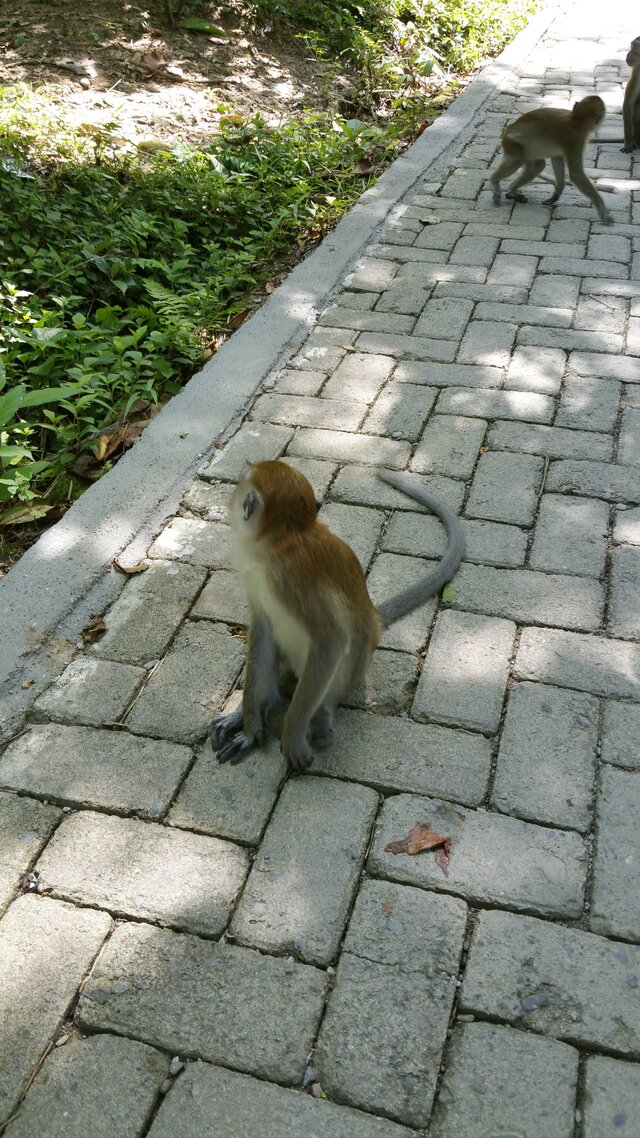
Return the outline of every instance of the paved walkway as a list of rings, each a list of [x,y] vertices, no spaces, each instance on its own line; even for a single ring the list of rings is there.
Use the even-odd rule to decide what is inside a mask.
[[[588,151],[616,223],[608,229],[572,188],[551,215],[538,182],[527,205],[492,207],[485,179],[506,120],[540,103],[565,105],[595,89],[620,112],[627,43],[640,29],[630,5],[612,4],[592,18],[582,5],[512,51],[517,67],[477,112],[469,128],[398,205],[293,356],[246,402],[236,434],[206,457],[176,513],[148,545],[149,569],[126,580],[111,573],[105,636],[86,647],[49,635],[47,669],[24,658],[13,680],[22,700],[39,691],[26,725],[0,760],[0,1122],[11,1116],[5,1138],[405,1138],[637,1138],[640,1133],[640,354],[640,165],[613,145]],[[385,633],[368,690],[339,715],[337,743],[305,777],[289,779],[276,745],[235,767],[218,767],[204,739],[211,714],[234,701],[244,653],[245,602],[230,563],[224,503],[246,460],[280,456],[303,470],[324,502],[321,517],[356,548],[376,599],[420,575],[444,544],[439,523],[373,477],[376,464],[408,470],[464,516],[468,552],[448,600],[430,603]],[[451,839],[450,865],[385,849],[420,820]],[[80,545],[67,558],[70,591],[83,573]],[[8,580],[29,588],[28,560]],[[622,134],[619,113],[604,129]]]

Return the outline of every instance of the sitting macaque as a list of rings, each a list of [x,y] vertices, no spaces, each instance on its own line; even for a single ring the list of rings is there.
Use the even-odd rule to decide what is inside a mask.
[[[420,581],[376,608],[369,596],[362,568],[353,550],[316,519],[317,507],[311,485],[300,472],[280,460],[260,462],[250,467],[232,494],[228,514],[234,537],[235,560],[247,592],[251,614],[242,709],[214,719],[209,732],[220,762],[238,762],[253,748],[266,742],[276,713],[283,708],[278,665],[283,659],[298,681],[283,719],[281,749],[292,770],[305,770],[313,760],[313,747],[324,748],[332,742],[334,710],[342,698],[363,680],[383,630],[437,593],[456,571],[465,550],[461,522],[451,510],[405,476],[391,471],[380,471],[378,477],[431,509],[445,524],[450,544],[438,565]]]
[[[545,108],[524,114],[506,127],[501,140],[505,157],[490,177],[493,188],[493,201],[497,206],[501,201],[501,180],[510,176],[522,167],[522,171],[506,192],[506,197],[518,202],[526,202],[526,196],[520,192],[520,188],[541,174],[549,157],[551,161],[555,180],[555,191],[546,203],[552,205],[558,201],[565,185],[565,160],[571,181],[595,206],[602,222],[610,224],[613,218],[606,208],[599,192],[583,171],[583,154],[587,138],[595,131],[605,114],[605,104],[599,96],[589,96],[575,103],[571,111],[555,108]]]
[[[626,59],[627,64],[633,69],[626,86],[623,107],[624,143],[621,150],[627,154],[640,146],[640,35],[632,41]],[[592,140],[597,144],[616,143],[621,142],[619,138],[596,138]]]

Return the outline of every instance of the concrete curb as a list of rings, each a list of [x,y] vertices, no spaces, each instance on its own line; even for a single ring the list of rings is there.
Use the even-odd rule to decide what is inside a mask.
[[[45,669],[57,671],[66,661],[46,651],[46,638],[54,629],[57,638],[77,635],[82,616],[65,629],[60,624],[80,606],[82,614],[100,610],[122,587],[125,579],[111,568],[111,562],[136,536],[152,535],[177,508],[183,491],[216,440],[231,433],[245,403],[270,371],[283,362],[301,344],[330,295],[388,215],[428,169],[462,147],[472,132],[474,120],[489,99],[504,86],[562,9],[548,3],[495,61],[488,65],[431,127],[381,177],[307,259],[298,265],[270,298],[154,420],[135,447],[26,552],[1,585],[0,686],[22,665],[33,668],[34,654],[46,657]],[[42,686],[36,681],[28,701]]]

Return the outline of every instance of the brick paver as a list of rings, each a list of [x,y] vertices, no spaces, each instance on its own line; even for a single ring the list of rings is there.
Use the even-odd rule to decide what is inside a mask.
[[[638,900],[640,748],[640,171],[637,157],[591,141],[585,159],[615,217],[607,228],[571,185],[556,208],[543,204],[549,189],[534,180],[528,204],[492,205],[486,179],[505,123],[536,105],[562,105],[599,89],[610,111],[603,135],[620,133],[626,45],[638,32],[632,7],[616,1],[594,21],[581,4],[537,18],[513,67],[491,72],[472,123],[391,208],[319,310],[317,323],[295,341],[202,458],[183,494],[137,542],[147,569],[125,580],[111,579],[104,637],[86,646],[62,625],[49,644],[50,682],[36,670],[39,695],[0,756],[0,1112],[7,1138],[311,1138],[635,1138],[640,1132],[640,909]],[[444,552],[444,526],[417,503],[375,478],[376,466],[392,467],[440,497],[462,517],[467,555],[450,588],[385,632],[367,683],[337,712],[336,739],[302,778],[291,778],[275,740],[237,765],[219,765],[206,738],[211,717],[240,703],[249,613],[233,558],[225,507],[248,462],[282,457],[309,477],[325,524],[355,548],[375,602],[423,576]],[[386,850],[420,821],[451,841],[447,860]],[[389,180],[358,208],[394,193]]]

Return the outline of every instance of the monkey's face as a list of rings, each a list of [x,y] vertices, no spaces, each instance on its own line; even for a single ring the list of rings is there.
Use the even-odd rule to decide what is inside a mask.
[[[230,498],[228,515],[230,524],[235,534],[246,539],[254,539],[260,535],[264,508],[262,496],[254,485],[253,472],[251,466],[241,479]]]
[[[640,35],[632,41],[629,51],[626,57],[626,62],[628,66],[633,67],[640,61]]]

